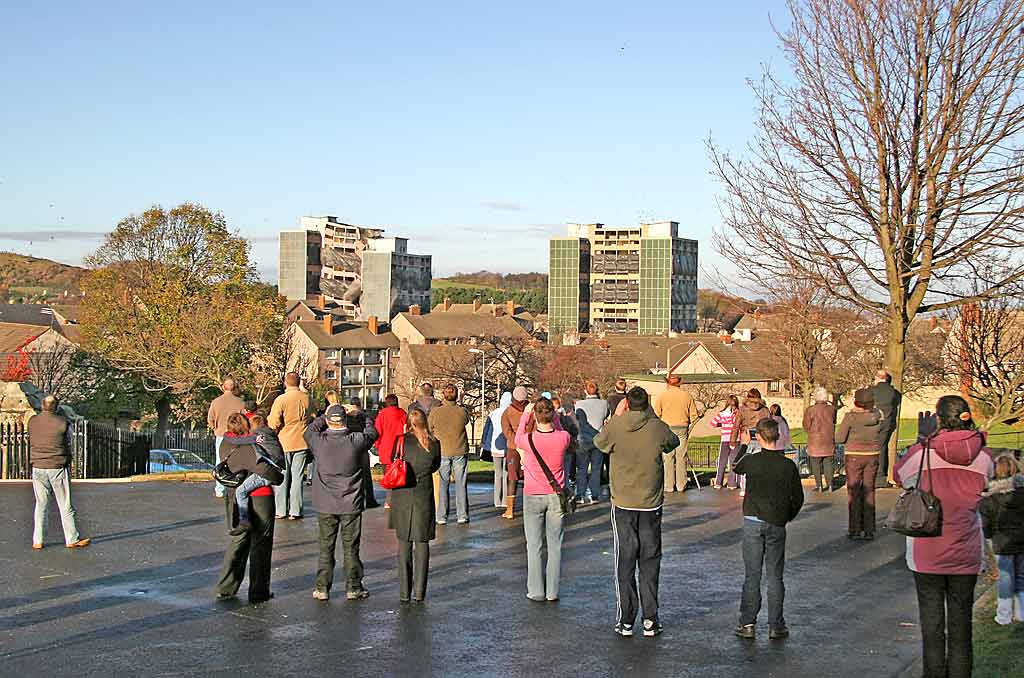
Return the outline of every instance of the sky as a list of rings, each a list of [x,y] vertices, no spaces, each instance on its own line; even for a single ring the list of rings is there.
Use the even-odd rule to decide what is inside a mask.
[[[772,22],[784,26],[787,16],[782,0],[733,0],[725,2],[389,2],[298,2],[270,8],[251,2],[5,3],[0,19],[0,249],[78,264],[120,219],[150,207],[192,201],[224,213],[231,227],[252,241],[252,256],[265,279],[276,281],[278,231],[297,227],[299,216],[331,214],[348,223],[385,228],[388,234],[409,237],[411,252],[433,254],[435,276],[486,269],[503,272],[547,271],[547,238],[565,233],[565,222],[626,224],[669,219],[680,222],[680,233],[700,241],[702,275],[721,267],[710,238],[721,222],[706,146],[708,138],[739,152],[752,137],[756,106],[747,79],[758,79],[765,64],[784,66]]]

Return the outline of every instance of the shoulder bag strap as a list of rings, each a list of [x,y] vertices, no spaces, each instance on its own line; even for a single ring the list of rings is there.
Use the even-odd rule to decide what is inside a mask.
[[[392,461],[404,460],[404,445],[405,433],[402,433],[397,439],[394,446],[394,450],[392,456]]]
[[[927,460],[927,469],[930,481],[933,489],[934,482],[930,477],[931,468],[930,459],[930,438],[926,438],[922,444],[922,457],[919,464],[919,470],[917,477],[916,488],[923,490],[924,471],[926,462]]]
[[[528,434],[528,439],[531,449],[535,456],[544,474],[555,493],[559,493],[562,489],[558,484],[553,474],[542,457],[539,453],[533,441],[533,433]]]

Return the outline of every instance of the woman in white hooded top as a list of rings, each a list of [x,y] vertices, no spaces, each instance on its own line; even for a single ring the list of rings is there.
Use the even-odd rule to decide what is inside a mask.
[[[506,457],[507,443],[502,428],[501,421],[504,411],[512,403],[512,395],[509,391],[501,395],[498,407],[489,414],[484,426],[481,443],[484,450],[490,451],[494,464],[494,507],[506,509],[507,476]]]

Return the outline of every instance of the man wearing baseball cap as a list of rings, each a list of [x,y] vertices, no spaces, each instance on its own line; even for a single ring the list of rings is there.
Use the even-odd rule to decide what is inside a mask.
[[[328,600],[333,581],[337,536],[341,533],[347,597],[350,601],[365,598],[370,594],[363,586],[363,567],[360,557],[361,519],[365,501],[363,479],[369,450],[378,435],[372,421],[366,421],[364,430],[357,432],[348,427],[348,415],[342,406],[333,404],[306,429],[305,437],[309,450],[316,462],[312,488],[313,507],[318,513],[319,540],[320,552],[313,598],[323,601]]]

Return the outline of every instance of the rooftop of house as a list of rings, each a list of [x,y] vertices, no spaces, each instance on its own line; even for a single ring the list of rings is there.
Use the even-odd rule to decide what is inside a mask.
[[[48,328],[27,324],[0,322],[0,354],[15,353],[43,333],[47,331]]]
[[[294,324],[319,348],[340,349],[374,349],[399,348],[399,339],[392,333],[386,330],[386,324],[381,323],[377,334],[372,333],[366,322],[333,322],[331,335],[327,333],[322,320],[298,321]]]
[[[496,316],[489,314],[476,314],[448,313],[444,312],[416,315],[404,312],[397,315],[407,320],[426,339],[440,339],[478,337],[529,338],[529,336],[513,318],[506,316]]]
[[[45,304],[1,304],[0,309],[0,323],[11,323],[44,327],[56,326],[60,324],[60,318],[53,315],[53,308]]]
[[[671,337],[623,335],[608,335],[602,339],[588,339],[587,345],[593,344],[608,354],[620,373],[644,374],[657,369],[665,370],[667,357],[675,365],[699,346],[703,346],[726,373],[749,377],[755,375],[761,379],[779,375],[779,357],[777,341],[766,335],[755,336],[749,341],[732,340],[727,343],[719,335],[712,333],[686,333]]]

